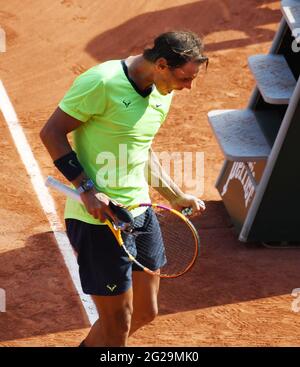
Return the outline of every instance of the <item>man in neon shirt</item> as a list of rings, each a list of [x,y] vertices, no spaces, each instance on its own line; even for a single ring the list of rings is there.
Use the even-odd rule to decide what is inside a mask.
[[[92,327],[82,346],[126,346],[128,336],[142,326],[153,320],[158,311],[157,298],[159,287],[159,277],[153,277],[135,268],[117,252],[111,232],[103,222],[108,215],[114,220],[114,214],[108,206],[110,198],[125,206],[143,202],[149,202],[149,187],[144,174],[146,165],[150,166],[151,176],[156,176],[163,185],[154,188],[166,198],[175,209],[190,207],[195,211],[203,211],[206,207],[200,199],[182,192],[178,186],[165,174],[155,156],[151,153],[151,162],[148,161],[154,136],[167,116],[174,90],[190,89],[201,65],[209,60],[202,55],[203,47],[201,40],[192,32],[175,31],[162,34],[155,39],[153,48],[143,50],[143,54],[129,57],[124,60],[113,60],[94,66],[76,79],[42,130],[40,135],[56,166],[61,172],[81,193],[82,204],[67,198],[65,213],[67,233],[71,243],[77,253],[81,283],[84,292],[91,295],[101,316]],[[135,220],[153,222],[152,214],[142,209],[134,212]],[[149,241],[149,258],[156,247],[161,245],[154,235]],[[72,131],[73,147],[69,143],[67,136]],[[112,163],[103,169],[104,160]],[[153,270],[159,269],[161,264],[157,262]]]

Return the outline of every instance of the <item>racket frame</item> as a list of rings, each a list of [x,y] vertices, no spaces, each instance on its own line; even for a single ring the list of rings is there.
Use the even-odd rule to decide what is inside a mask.
[[[130,211],[137,208],[142,207],[148,207],[157,208],[168,211],[176,215],[182,220],[184,221],[191,231],[195,242],[195,246],[194,253],[193,257],[189,264],[183,270],[178,273],[172,274],[167,274],[161,273],[159,268],[157,271],[153,271],[141,264],[134,256],[130,254],[125,245],[122,236],[122,230],[114,225],[110,220],[106,219],[103,223],[109,227],[115,238],[120,247],[122,247],[125,252],[131,261],[141,268],[142,270],[151,275],[158,276],[161,278],[176,278],[182,276],[192,268],[199,254],[200,240],[198,233],[194,226],[188,218],[180,212],[172,208],[170,208],[164,205],[153,203],[141,203],[137,204],[131,205],[125,208]],[[63,193],[67,196],[83,204],[80,195],[77,190],[70,187],[57,180],[50,176],[48,176],[45,182],[45,186],[51,187]]]

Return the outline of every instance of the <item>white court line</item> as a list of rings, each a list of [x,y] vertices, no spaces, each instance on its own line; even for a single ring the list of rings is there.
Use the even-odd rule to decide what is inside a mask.
[[[1,80],[0,81],[0,107],[21,159],[30,177],[33,187],[52,229],[60,251],[62,255],[75,287],[78,293],[89,320],[91,324],[97,320],[98,314],[93,302],[90,296],[84,294],[80,284],[77,261],[67,236],[64,231],[62,224],[58,216],[53,199],[44,183],[44,180],[37,162],[34,157],[32,151],[21,126],[18,119],[17,115]]]

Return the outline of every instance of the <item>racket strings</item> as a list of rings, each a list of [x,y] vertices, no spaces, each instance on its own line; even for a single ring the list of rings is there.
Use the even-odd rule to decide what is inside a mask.
[[[188,226],[185,221],[176,215],[172,214],[166,213],[167,215],[163,219],[163,221],[160,221],[161,225],[162,236],[164,241],[165,251],[168,262],[163,266],[162,271],[167,274],[175,274],[184,271],[191,263],[194,257],[195,251],[195,240],[193,234]]]
[[[128,249],[136,258],[139,262],[152,270],[155,270],[155,264],[160,263],[161,273],[167,276],[176,275],[182,273],[191,265],[194,260],[198,245],[195,240],[192,229],[181,217],[168,210],[157,208],[152,208],[156,215],[155,220],[150,223],[145,223],[141,226],[137,223],[141,231],[145,230],[146,233],[142,233],[136,236],[135,241],[136,248]],[[155,244],[149,250],[149,243]]]

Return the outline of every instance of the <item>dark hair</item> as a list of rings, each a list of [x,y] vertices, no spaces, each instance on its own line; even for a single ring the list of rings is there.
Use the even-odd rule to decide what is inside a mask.
[[[179,67],[190,61],[198,63],[208,63],[208,57],[202,55],[203,49],[204,47],[202,42],[198,35],[192,32],[188,31],[172,31],[161,34],[155,39],[153,48],[149,48],[144,50],[143,55],[145,59],[151,62],[155,62],[158,58],[162,57],[165,58],[169,67],[174,68]]]

